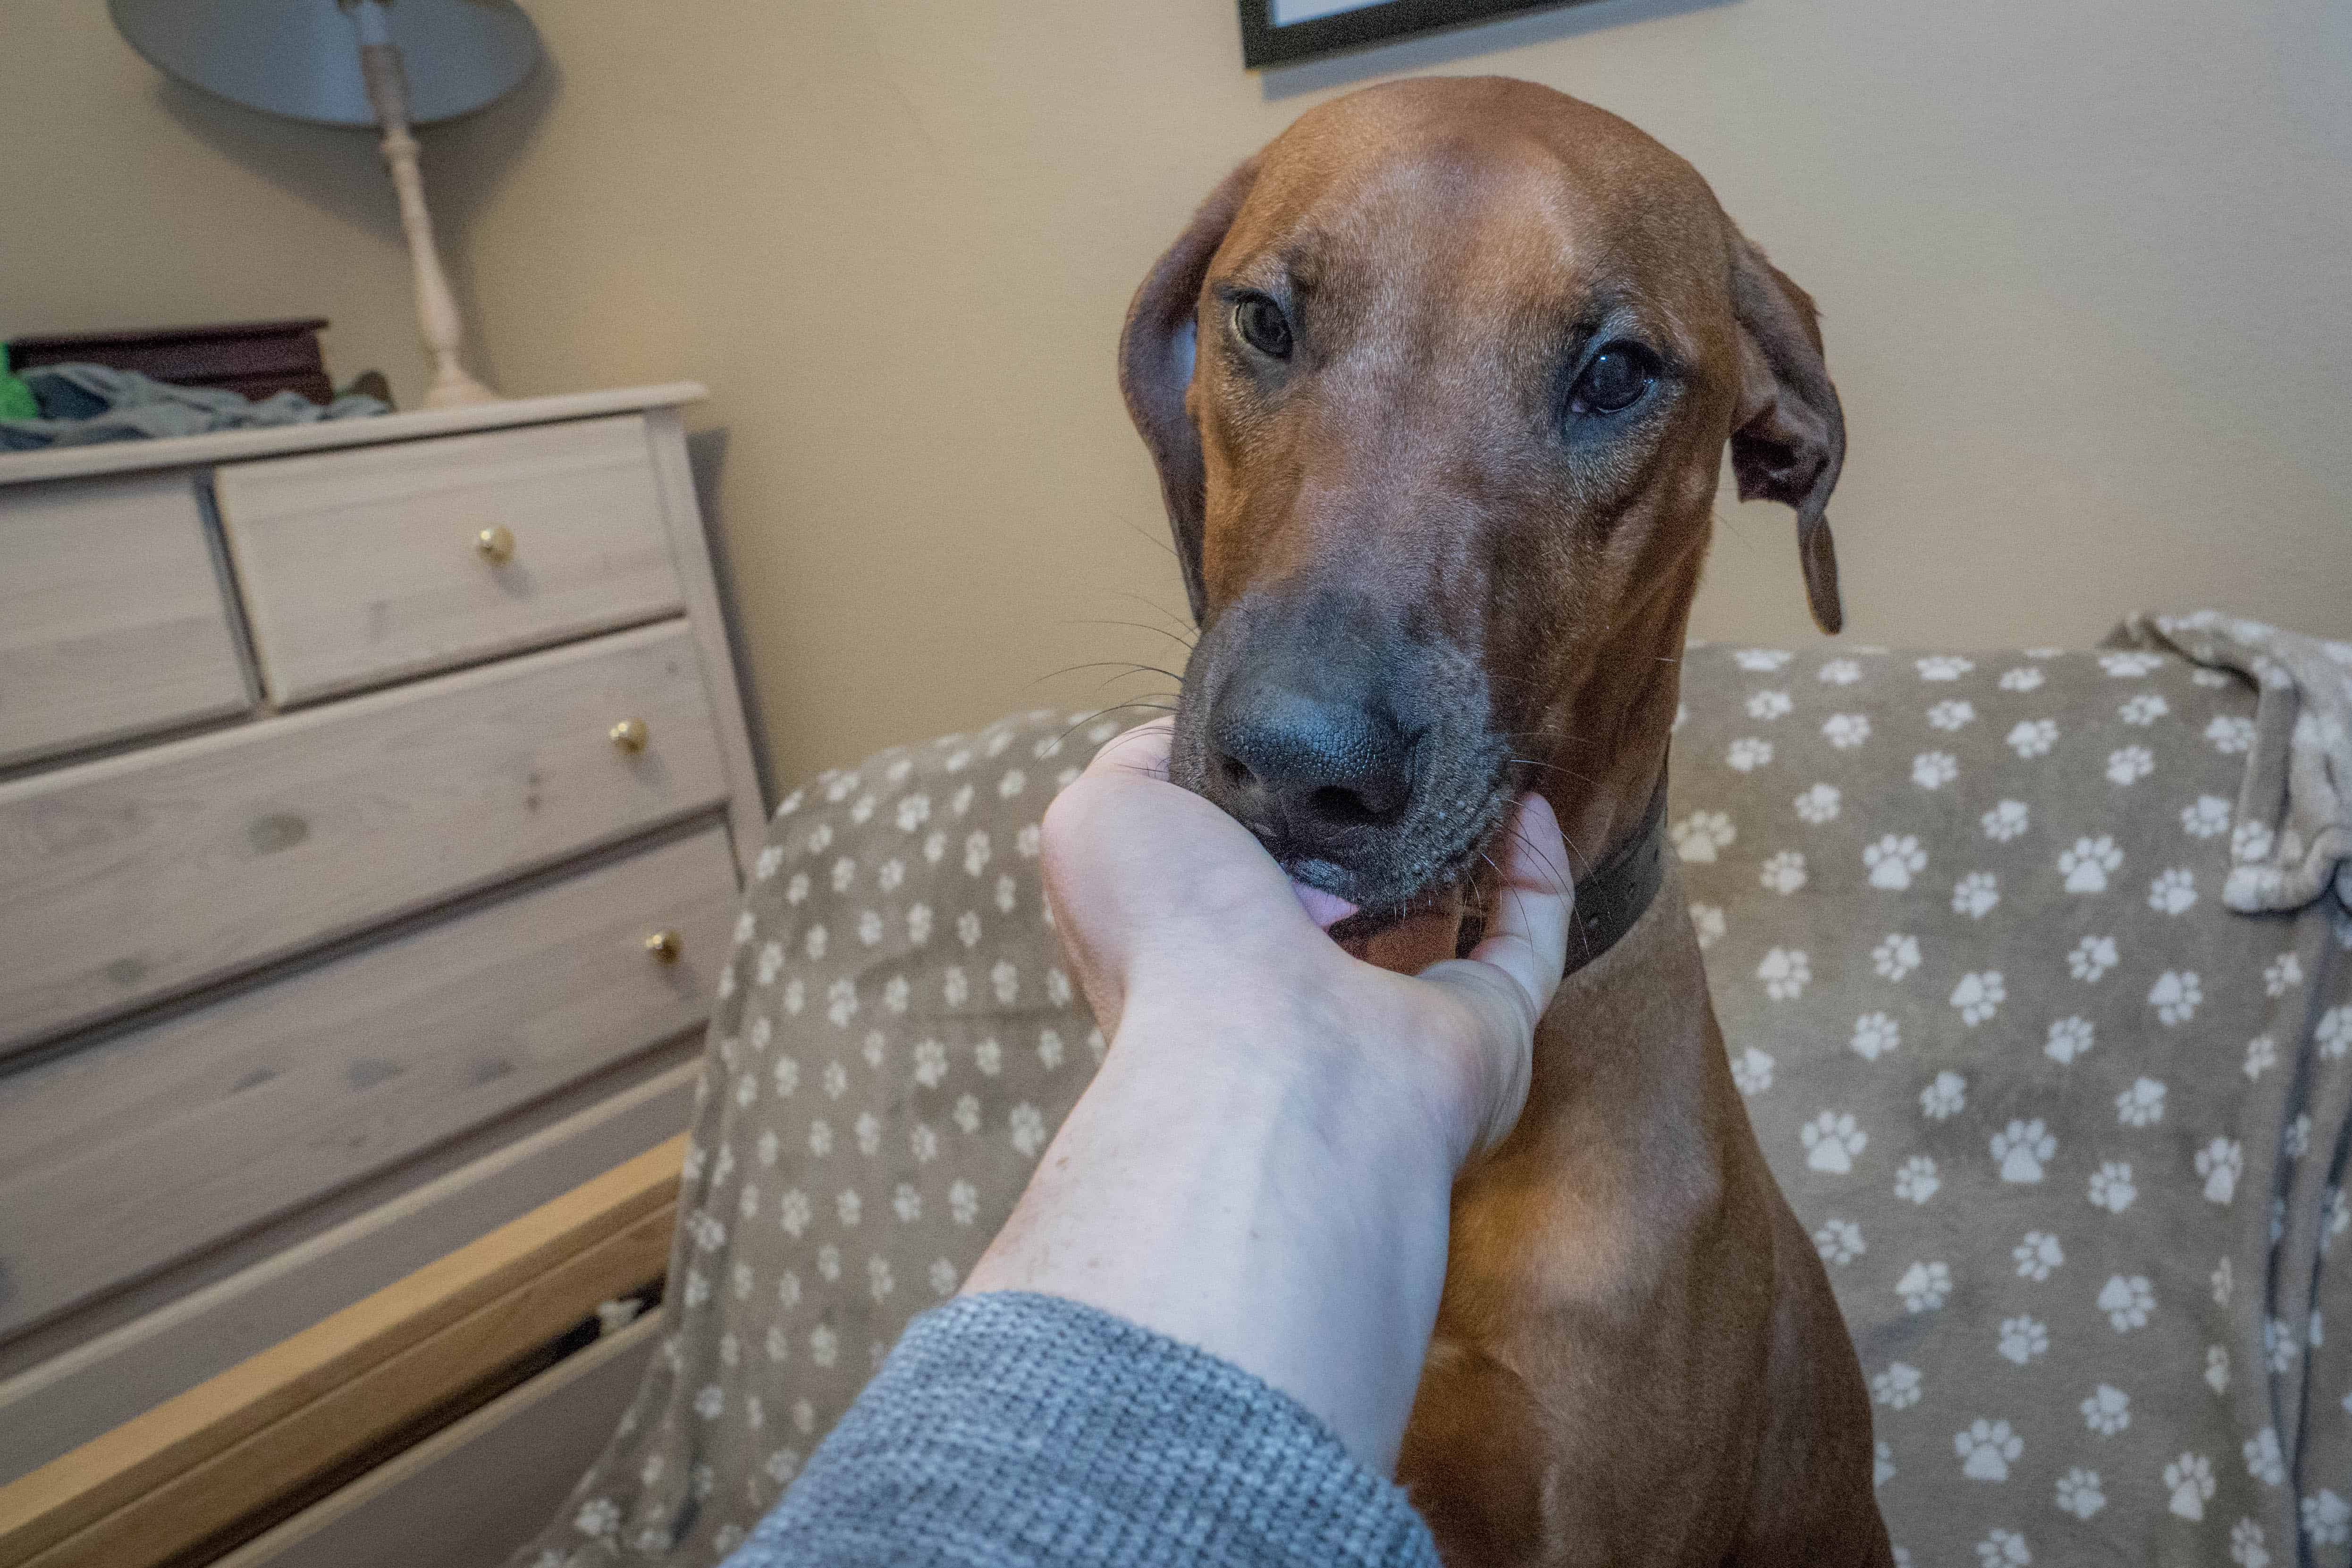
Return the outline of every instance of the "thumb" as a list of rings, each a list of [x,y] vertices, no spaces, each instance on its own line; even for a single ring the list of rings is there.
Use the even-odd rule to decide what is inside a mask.
[[[1534,1031],[1561,981],[1573,892],[1562,836],[1547,800],[1532,793],[1521,798],[1502,837],[1501,879],[1488,906],[1486,934],[1467,959],[1441,962],[1422,972],[1422,978],[1444,986],[1464,1003],[1479,1023],[1483,1115],[1474,1151],[1488,1150],[1507,1136],[1524,1106],[1530,1072]]]

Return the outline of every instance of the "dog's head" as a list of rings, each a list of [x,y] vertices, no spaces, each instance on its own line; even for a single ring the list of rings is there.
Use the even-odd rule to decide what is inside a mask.
[[[1676,668],[1727,442],[1741,493],[1791,504],[1812,616],[1832,632],[1842,619],[1825,506],[1843,457],[1843,422],[1808,299],[1733,227],[1696,171],[1622,120],[1545,88],[1506,79],[1419,79],[1365,90],[1314,110],[1221,184],[1139,289],[1120,342],[1121,388],[1158,467],[1200,637],[1185,671],[1171,763],[1174,775],[1248,826],[1293,875],[1389,921],[1465,886],[1518,793],[1536,787],[1554,803],[1578,869],[1639,822],[1659,774],[1676,697]]]

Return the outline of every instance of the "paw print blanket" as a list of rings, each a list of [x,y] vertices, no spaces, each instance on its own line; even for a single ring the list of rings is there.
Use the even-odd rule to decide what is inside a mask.
[[[1873,1390],[1881,1503],[1906,1562],[1928,1565],[2352,1563],[2352,1208],[2344,1194],[2352,1112],[2352,649],[2222,616],[2134,616],[2102,650],[1937,654],[1818,645],[1801,652],[1701,646],[1685,658],[1668,822],[1734,1069],[1768,1157],[1827,1263]],[[1044,805],[1119,724],[1037,712],[823,775],[782,805],[749,889],[710,1031],[659,1352],[619,1434],[517,1567],[716,1563],[776,1500],[913,1314],[955,1290],[1103,1050],[1042,917],[1034,856]]]

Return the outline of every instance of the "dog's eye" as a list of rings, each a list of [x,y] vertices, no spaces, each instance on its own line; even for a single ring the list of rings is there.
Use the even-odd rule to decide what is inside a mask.
[[[1571,411],[1581,413],[1615,413],[1631,406],[1649,390],[1656,373],[1655,361],[1647,351],[1633,343],[1611,344],[1593,356],[1579,379],[1570,395]]]
[[[1280,307],[1269,297],[1254,293],[1243,296],[1234,306],[1234,320],[1237,331],[1253,348],[1273,358],[1286,359],[1292,351],[1293,342],[1290,327]]]

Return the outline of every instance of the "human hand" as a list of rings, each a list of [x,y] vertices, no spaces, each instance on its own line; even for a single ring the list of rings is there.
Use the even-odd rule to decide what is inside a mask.
[[[1340,900],[1292,883],[1250,834],[1213,805],[1168,780],[1171,721],[1161,720],[1110,741],[1046,813],[1041,844],[1045,890],[1056,927],[1107,1037],[1117,1038],[1131,1009],[1154,1014],[1193,1040],[1245,1038],[1263,1047],[1340,1055],[1331,1065],[1385,1078],[1440,1111],[1455,1166],[1507,1135],[1526,1100],[1534,1028],[1560,981],[1571,900],[1559,827],[1540,795],[1525,796],[1500,847],[1502,878],[1483,941],[1468,958],[1437,963],[1412,978],[1391,974],[1349,956],[1320,929],[1351,911]]]

